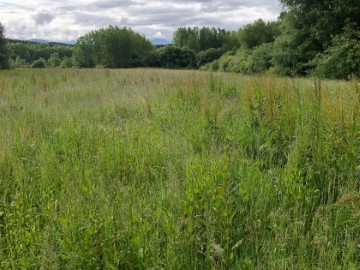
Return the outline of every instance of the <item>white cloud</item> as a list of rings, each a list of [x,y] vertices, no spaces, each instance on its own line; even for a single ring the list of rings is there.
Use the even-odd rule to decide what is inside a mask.
[[[79,0],[75,1],[65,0],[58,1],[42,0],[25,1],[21,0],[0,0],[0,20],[6,29],[6,35],[11,38],[27,39],[36,37],[56,41],[74,40],[88,32],[95,29],[112,25],[131,27],[135,31],[139,32],[149,38],[163,38],[171,40],[173,32],[180,26],[212,26],[234,30],[259,18],[266,20],[275,20],[279,14],[281,8],[278,0],[194,0],[185,0],[181,1],[171,0],[110,0],[106,1],[94,0]]]

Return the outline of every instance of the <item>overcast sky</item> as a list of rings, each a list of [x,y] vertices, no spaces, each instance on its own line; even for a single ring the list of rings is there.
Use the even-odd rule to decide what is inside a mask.
[[[0,0],[0,21],[6,28],[6,36],[10,38],[21,39],[41,38],[53,41],[67,41],[74,40],[92,30],[111,25],[123,27],[130,27],[135,31],[144,35],[149,39],[161,38],[171,41],[173,32],[180,26],[213,26],[231,30],[235,30],[262,17],[265,21],[276,20],[281,10],[281,7],[278,0],[201,0],[194,1],[188,0],[109,0],[105,1],[93,0]]]

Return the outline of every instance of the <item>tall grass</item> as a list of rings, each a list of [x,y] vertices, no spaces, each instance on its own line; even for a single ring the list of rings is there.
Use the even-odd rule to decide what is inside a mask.
[[[360,164],[360,97],[359,82],[296,80],[267,77],[247,77],[231,74],[213,74],[196,72],[139,69],[135,70],[26,70],[1,71],[0,79],[0,269],[358,269],[360,264],[360,173],[357,168]]]

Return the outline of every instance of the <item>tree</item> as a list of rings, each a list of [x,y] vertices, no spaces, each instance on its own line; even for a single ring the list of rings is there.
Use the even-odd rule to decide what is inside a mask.
[[[187,48],[196,52],[206,50],[211,48],[218,49],[216,48],[229,47],[231,49],[234,44],[234,40],[230,31],[218,28],[212,28],[204,27],[200,29],[197,27],[190,28],[180,27],[175,32],[173,36],[173,46],[181,48]]]
[[[211,48],[210,49],[204,50],[199,52],[196,56],[196,66],[199,67],[203,65],[214,61],[220,58],[224,52],[224,50],[220,48],[219,49]]]
[[[51,67],[57,67],[61,64],[61,60],[58,53],[56,52],[52,54],[51,54],[50,58],[48,60],[48,65]]]
[[[315,72],[315,74],[321,77],[336,79],[347,79],[353,75],[360,77],[360,30],[355,30],[352,28],[348,28],[343,32],[345,33],[335,36],[332,41],[332,45],[322,54],[319,54],[317,59],[315,61],[317,65]]]
[[[11,60],[12,64],[12,68],[13,67],[17,68],[26,67],[28,64],[25,59],[22,59],[22,58],[18,56],[14,59],[16,60]]]
[[[10,67],[9,58],[9,52],[6,46],[7,42],[4,35],[5,29],[0,22],[0,69],[7,69]]]
[[[326,0],[322,1],[300,0],[280,0],[289,11],[281,15],[282,27],[282,35],[276,40],[274,48],[274,60],[275,70],[279,70],[281,75],[291,73],[295,75],[307,75],[317,68],[315,58],[329,48],[337,35],[341,35],[348,26],[354,29],[359,29],[360,24],[359,20],[360,16],[360,0]]]
[[[81,68],[90,68],[95,67],[96,64],[95,59],[95,42],[92,37],[88,34],[84,36],[79,38],[76,45],[74,49],[73,56],[74,65]]]
[[[241,46],[247,49],[251,49],[260,45],[264,43],[269,43],[274,41],[276,37],[280,35],[279,22],[271,22],[265,23],[261,18],[253,23],[247,25],[239,30],[239,37]]]
[[[96,65],[103,66],[109,68],[116,68],[135,67],[140,65],[143,60],[154,48],[150,41],[143,36],[134,32],[128,28],[122,28],[110,26],[107,28],[103,28],[89,33],[79,39],[75,47],[74,54],[74,65],[81,67],[93,67]]]
[[[193,51],[185,48],[180,48],[169,46],[162,48],[159,49],[159,62],[161,67],[172,68],[183,68],[192,66],[195,59],[195,55],[194,55]]]

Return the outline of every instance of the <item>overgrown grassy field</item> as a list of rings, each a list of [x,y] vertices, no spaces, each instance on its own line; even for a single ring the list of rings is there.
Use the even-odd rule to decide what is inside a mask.
[[[356,170],[360,163],[360,82],[322,81],[265,77],[246,77],[234,74],[213,74],[202,72],[141,69],[128,70],[14,70],[0,72],[0,269],[360,269],[360,171]]]

